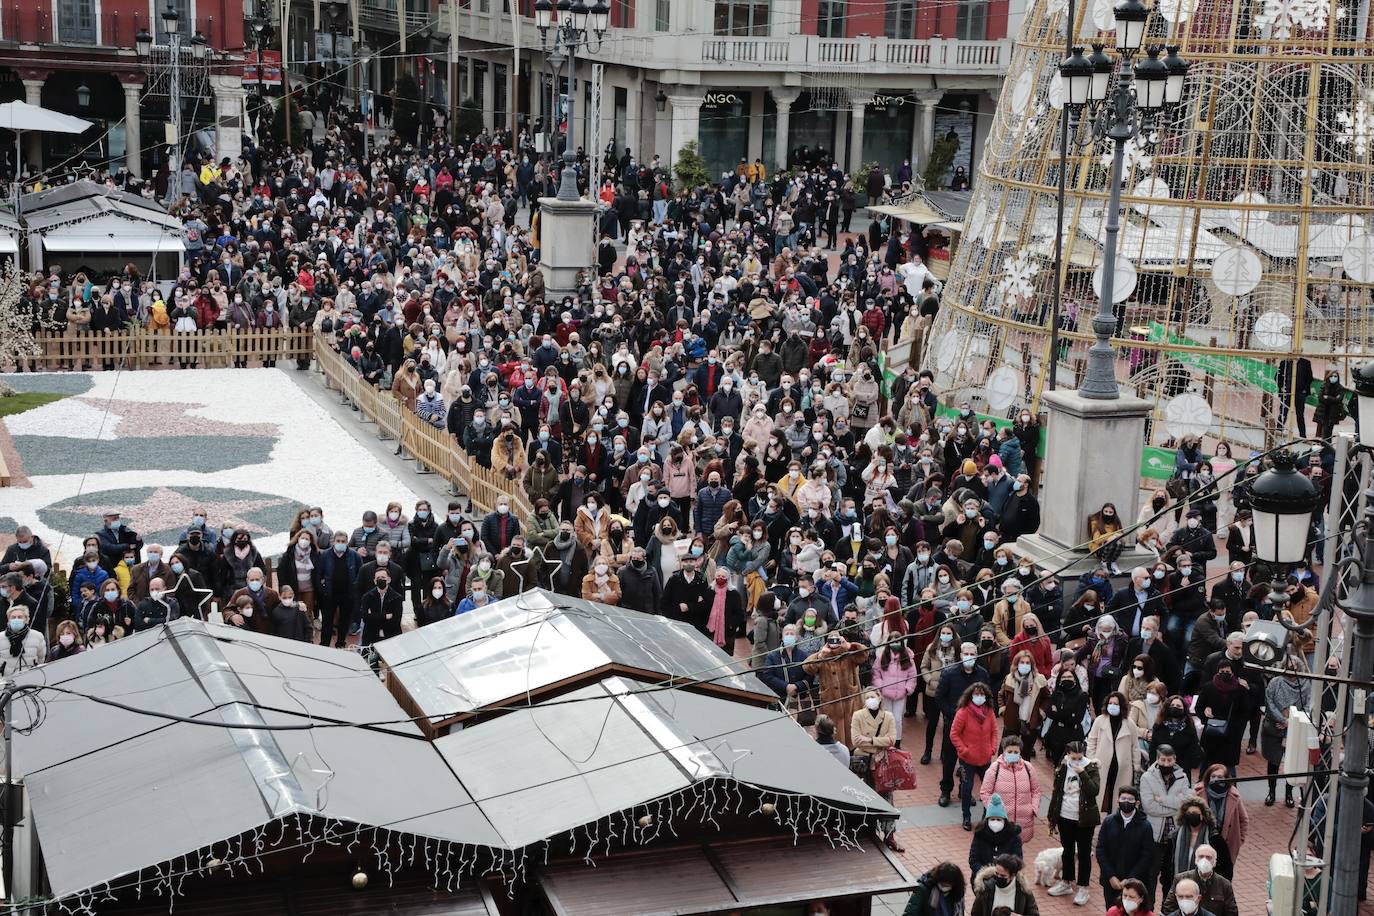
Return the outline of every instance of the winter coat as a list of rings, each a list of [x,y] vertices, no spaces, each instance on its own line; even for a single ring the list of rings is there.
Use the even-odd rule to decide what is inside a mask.
[[[1025,473],[1025,468],[1022,445],[1017,437],[1013,436],[1001,442],[998,448],[998,454],[1006,474],[1013,478]]]
[[[1021,857],[1024,853],[1023,836],[1019,825],[1008,820],[1000,832],[995,832],[989,829],[985,820],[973,833],[968,856],[969,871],[976,874],[979,870],[992,864],[994,858],[999,855],[1009,854]]]
[[[1128,824],[1118,811],[1104,820],[1098,834],[1096,846],[1096,857],[1099,868],[1100,882],[1104,889],[1110,888],[1110,878],[1133,878],[1147,882],[1155,859],[1155,846],[1149,820],[1140,812],[1136,812]]]
[[[1100,784],[1101,775],[1094,760],[1085,757],[1086,765],[1078,772],[1079,790],[1079,809],[1076,821],[1079,827],[1094,827],[1101,821],[1101,815],[1096,800]],[[1065,791],[1065,784],[1070,774],[1071,770],[1067,762],[1062,762],[1055,771],[1051,799],[1047,814],[1047,822],[1051,830],[1055,830],[1062,819],[1062,808]]]
[[[41,665],[46,659],[48,648],[44,635],[35,629],[29,628],[20,644],[18,655],[12,654],[8,637],[0,646],[0,676],[11,677],[23,671]]]
[[[992,916],[997,888],[994,867],[990,865],[978,871],[972,883],[973,902],[968,916]],[[1014,878],[1015,894],[1015,901],[1011,909],[1018,916],[1039,916],[1038,904],[1029,882],[1028,871],[1024,869]]]
[[[818,713],[830,716],[836,727],[835,741],[851,747],[849,731],[853,712],[862,706],[858,669],[870,658],[871,650],[851,641],[833,649],[826,647],[806,659],[803,668],[807,675],[819,679],[820,692]]]
[[[1033,670],[1027,677],[1031,679],[1030,693],[1030,716],[1023,721],[1021,715],[1022,700],[1018,695],[1018,675],[1014,673],[1008,675],[999,691],[998,705],[1001,710],[1004,733],[1010,735],[1034,736],[1040,733],[1049,704],[1049,693],[1046,679],[1037,671]]]
[[[999,794],[1007,811],[1009,820],[1021,828],[1021,836],[1027,842],[1033,841],[1035,834],[1035,820],[1038,815],[1042,797],[1037,775],[1033,767],[1025,761],[1009,765],[999,757],[989,767],[982,781],[980,796],[985,807],[994,793]]]
[[[850,724],[850,745],[853,757],[873,756],[877,751],[893,746],[896,739],[896,723],[893,714],[887,710],[880,708],[875,716],[864,706],[852,712]],[[860,744],[860,739],[869,739],[869,743]]]
[[[1095,718],[1087,736],[1086,756],[1097,760],[1102,779],[1098,795],[1099,806],[1108,798],[1114,806],[1117,789],[1137,784],[1140,766],[1139,731],[1123,710],[1119,727],[1113,739],[1110,717],[1105,714],[1100,715]],[[1108,780],[1114,756],[1117,766],[1115,780],[1109,784]]]
[[[1223,819],[1219,826],[1220,832],[1227,845],[1232,862],[1239,858],[1239,854],[1248,833],[1249,817],[1237,786],[1232,782],[1228,787]],[[1208,792],[1205,786],[1200,782],[1193,786],[1191,793],[1210,802]]]
[[[1151,765],[1140,778],[1141,806],[1150,820],[1155,841],[1161,841],[1167,821],[1176,820],[1182,802],[1193,793],[1184,772],[1176,766],[1167,775],[1156,762]],[[1172,774],[1172,782],[1165,778]]]
[[[997,753],[999,736],[997,716],[991,708],[985,707],[978,713],[972,703],[958,710],[953,719],[950,731],[950,738],[961,762],[975,766],[983,766],[989,764]]]
[[[1051,693],[1046,716],[1052,722],[1044,735],[1044,747],[1053,759],[1057,759],[1063,755],[1065,746],[1070,742],[1083,740],[1085,736],[1084,719],[1089,709],[1087,692],[1079,688],[1069,695],[1058,689]]]
[[[873,688],[878,690],[883,699],[894,701],[910,696],[916,689],[918,673],[918,667],[910,651],[905,648],[898,648],[895,643],[892,651],[878,650],[873,666],[871,679]],[[908,659],[908,667],[903,668],[901,662],[903,655]],[[883,657],[887,657],[887,665],[883,664]]]
[[[648,613],[657,613],[662,599],[662,587],[657,569],[646,563],[643,569],[636,569],[632,562],[620,567],[617,571],[621,592],[619,606]]]

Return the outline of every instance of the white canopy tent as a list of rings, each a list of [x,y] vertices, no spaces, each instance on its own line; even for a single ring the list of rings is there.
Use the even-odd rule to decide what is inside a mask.
[[[46,262],[48,255],[80,255],[80,260],[97,269],[123,266],[117,262],[136,260],[145,264],[144,274],[152,278],[176,275],[185,252],[183,222],[165,212],[154,202],[87,181],[78,182],[25,196],[22,201],[30,262],[36,267]]]

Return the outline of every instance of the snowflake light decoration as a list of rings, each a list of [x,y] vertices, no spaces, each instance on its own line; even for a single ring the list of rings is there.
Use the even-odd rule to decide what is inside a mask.
[[[1022,248],[1015,255],[1004,260],[1003,265],[1004,275],[998,282],[996,289],[999,302],[1009,309],[1014,309],[1019,303],[1033,298],[1035,292],[1033,280],[1040,270],[1040,265],[1031,259],[1030,252]]]
[[[1027,143],[1034,142],[1039,136],[1041,131],[1045,125],[1049,108],[1044,102],[1040,102],[1035,105],[1032,115],[1026,120],[1022,142]]]
[[[1355,156],[1362,158],[1367,155],[1370,146],[1371,130],[1374,125],[1374,89],[1365,89],[1358,91],[1353,111],[1337,111],[1335,118],[1339,126],[1336,136],[1337,142],[1346,146],[1350,146]]]
[[[1142,172],[1149,172],[1152,167],[1153,161],[1151,156],[1135,137],[1126,141],[1124,152],[1124,163],[1123,180],[1129,180],[1134,169],[1138,169]],[[1102,155],[1101,160],[1104,167],[1110,171],[1112,164],[1113,152],[1110,146]]]
[[[1295,30],[1326,31],[1332,0],[1263,0],[1261,8],[1254,18],[1254,25],[1269,32],[1273,37],[1283,40],[1291,38]]]

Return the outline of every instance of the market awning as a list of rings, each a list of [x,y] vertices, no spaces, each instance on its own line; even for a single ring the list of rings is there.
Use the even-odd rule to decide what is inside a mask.
[[[19,250],[17,242],[13,235],[4,229],[0,227],[0,254],[16,254]]]
[[[900,204],[875,206],[869,208],[870,212],[875,212],[894,217],[917,225],[942,227],[952,221],[933,207],[922,198],[918,196]]]
[[[126,252],[146,254],[177,253],[186,251],[183,241],[169,236],[139,233],[131,233],[116,238],[105,235],[93,235],[57,230],[43,237],[44,250],[55,252],[110,253]]]
[[[615,857],[598,862],[596,868],[588,868],[580,861],[550,868],[541,879],[543,892],[555,916],[675,916],[879,894],[908,890],[916,884],[908,871],[880,843],[865,837],[854,850],[834,849],[825,839],[805,837],[795,843],[789,838],[684,847]]]

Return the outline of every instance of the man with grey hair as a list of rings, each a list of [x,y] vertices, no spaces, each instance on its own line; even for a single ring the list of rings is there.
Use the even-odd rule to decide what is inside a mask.
[[[1231,881],[1216,873],[1217,851],[1210,844],[1200,844],[1194,852],[1195,868],[1176,874],[1172,889],[1166,897],[1162,909],[1165,914],[1182,913],[1186,916],[1238,916],[1238,906]]]
[[[52,566],[51,554],[49,550],[27,525],[18,525],[15,530],[15,541],[7,547],[3,556],[0,560],[0,571],[18,572],[21,564],[34,560],[41,560],[49,570]]]

